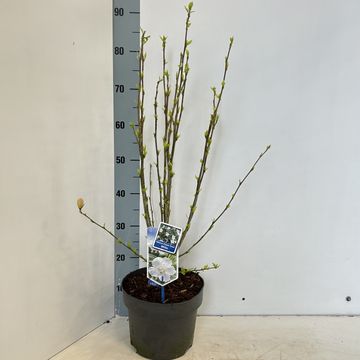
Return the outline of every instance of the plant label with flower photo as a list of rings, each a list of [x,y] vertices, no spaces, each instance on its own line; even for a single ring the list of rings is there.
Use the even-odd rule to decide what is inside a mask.
[[[182,229],[178,227],[166,223],[160,222],[156,235],[153,245],[152,245],[154,249],[160,250],[171,254],[175,254],[177,250],[178,243],[181,237]]]
[[[174,281],[178,278],[178,268],[179,258],[178,254],[171,254],[155,249],[152,246],[148,246],[147,257],[147,278],[160,286],[164,286]]]

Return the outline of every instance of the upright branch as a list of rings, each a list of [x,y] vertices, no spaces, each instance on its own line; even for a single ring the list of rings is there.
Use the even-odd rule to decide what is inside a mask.
[[[162,198],[163,206],[161,210],[164,221],[166,221],[167,202],[166,193],[167,193],[166,189],[168,184],[169,170],[168,164],[169,162],[169,138],[172,132],[172,124],[169,118],[169,103],[171,90],[170,87],[170,82],[169,73],[166,67],[167,63],[166,58],[166,43],[167,39],[166,35],[161,37],[162,45],[162,72],[163,94],[164,104],[163,108],[164,116],[164,134],[162,139],[163,145],[163,178],[162,182],[163,192],[162,191],[163,200]]]
[[[180,136],[179,133],[179,128],[184,108],[184,101],[186,89],[186,84],[189,71],[189,51],[188,49],[192,41],[188,39],[188,35],[191,24],[190,20],[192,12],[193,4],[191,1],[185,8],[187,15],[185,25],[185,31],[183,47],[180,53],[178,68],[175,78],[175,83],[174,92],[171,105],[167,102],[167,112],[165,121],[164,146],[164,166],[166,166],[166,171],[164,168],[164,180],[163,178],[164,190],[163,196],[164,202],[164,221],[169,222],[171,210],[171,200],[172,180],[175,174],[174,171],[174,157],[176,144]],[[166,70],[164,74],[168,76],[168,72]],[[170,91],[168,91],[167,96],[170,96]],[[163,50],[164,48],[164,39],[163,41]]]
[[[205,139],[202,157],[201,156],[200,163],[200,168],[197,176],[195,176],[196,184],[194,196],[192,204],[190,205],[190,209],[189,213],[187,217],[187,222],[185,226],[179,243],[179,247],[181,246],[191,226],[191,223],[196,210],[196,208],[204,176],[207,170],[207,162],[215,129],[219,119],[219,108],[224,90],[226,78],[228,70],[230,53],[233,45],[233,36],[230,39],[227,53],[225,57],[224,70],[221,85],[220,91],[218,93],[215,87],[212,87],[213,97],[213,108],[211,113],[208,127],[204,134]]]
[[[146,36],[146,32],[142,30],[141,35],[140,49],[139,56],[139,71],[138,94],[138,102],[137,106],[138,112],[138,124],[131,123],[130,126],[132,127],[138,145],[140,160],[140,167],[138,170],[138,174],[139,176],[143,202],[144,216],[146,223],[147,227],[152,226],[149,205],[149,199],[147,193],[145,174],[145,158],[147,154],[147,150],[143,140],[145,118],[144,103],[145,96],[144,79],[144,67],[146,56],[144,49],[146,43],[150,37]]]
[[[156,156],[156,160],[155,164],[156,168],[158,185],[159,195],[159,204],[161,221],[164,221],[164,217],[163,196],[163,185],[160,173],[160,167],[159,158],[160,152],[158,142],[158,100],[159,88],[161,81],[162,83],[162,78],[157,81],[156,87],[154,103],[154,134],[153,132],[155,149]]]
[[[207,229],[194,244],[191,245],[187,250],[180,254],[180,257],[185,255],[189,253],[196,245],[198,245],[214,226],[215,224],[224,214],[230,207],[231,204],[243,183],[244,183],[250,174],[254,171],[255,167],[257,164],[270,148],[272,146],[268,145],[264,151],[259,155],[257,159],[244,177],[244,178],[240,180],[234,192],[231,196],[230,199],[224,208],[216,218],[212,220],[212,221],[210,225]]]
[[[155,226],[153,205],[152,196],[152,164],[150,164],[149,167],[149,202],[151,214],[151,226],[153,227]]]

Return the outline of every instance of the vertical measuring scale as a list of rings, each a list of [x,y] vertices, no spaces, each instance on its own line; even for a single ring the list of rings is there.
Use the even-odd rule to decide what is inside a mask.
[[[140,29],[140,0],[113,0],[113,57],[114,113],[114,146],[115,188],[114,192],[115,198],[115,234],[131,244],[135,249],[139,250],[139,228],[140,186],[137,171],[139,164],[139,158],[138,149],[132,129],[129,124],[132,122],[137,123],[137,107],[139,68],[138,62]],[[122,245],[115,243],[115,313],[122,316],[127,315],[127,310],[123,303],[121,289],[121,282],[125,275],[139,267],[139,261],[137,257]]]

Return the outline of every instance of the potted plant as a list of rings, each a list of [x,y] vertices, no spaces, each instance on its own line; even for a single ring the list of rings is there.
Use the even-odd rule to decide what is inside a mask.
[[[142,268],[128,274],[123,280],[122,285],[124,301],[129,311],[129,321],[131,342],[139,354],[147,358],[158,360],[170,360],[181,356],[192,346],[197,310],[202,301],[204,281],[198,273],[220,267],[217,263],[191,268],[179,268],[179,259],[188,254],[201,242],[229,208],[240,188],[254,170],[256,165],[269,149],[270,145],[261,153],[246,174],[239,182],[221,212],[214,218],[201,236],[190,245],[185,246],[185,239],[190,229],[196,211],[202,184],[207,170],[209,154],[219,118],[219,108],[223,95],[229,67],[229,59],[234,40],[230,38],[220,86],[211,88],[212,94],[212,106],[208,126],[204,133],[204,143],[198,173],[195,178],[195,193],[183,228],[170,225],[174,171],[174,157],[180,136],[180,128],[182,123],[187,81],[190,69],[189,58],[191,41],[189,37],[190,21],[193,10],[192,1],[185,7],[186,15],[184,40],[175,77],[171,77],[168,69],[166,53],[167,40],[166,36],[161,36],[162,52],[162,74],[155,86],[153,147],[155,152],[155,174],[158,193],[158,213],[161,220],[160,224],[155,223],[152,187],[153,183],[151,177],[153,165],[149,164],[149,174],[146,170],[147,166],[147,147],[144,140],[145,111],[144,106],[145,93],[144,74],[146,56],[145,47],[150,37],[142,30],[139,53],[138,114],[137,124],[130,122],[139,150],[140,165],[138,171],[142,196],[143,214],[148,231],[148,253],[146,257],[138,252],[132,245],[117,237],[111,231],[84,212],[84,199],[78,199],[77,206],[82,215],[105,231],[147,264],[147,268]],[[160,111],[159,98],[161,92],[162,108]],[[156,248],[156,241],[163,242]]]

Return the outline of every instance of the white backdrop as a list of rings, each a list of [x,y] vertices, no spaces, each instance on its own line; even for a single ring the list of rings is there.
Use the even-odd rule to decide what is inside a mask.
[[[205,274],[206,288],[201,314],[360,314],[358,275],[360,268],[359,219],[360,209],[358,131],[360,73],[359,69],[360,3],[356,1],[223,0],[197,0],[190,36],[193,40],[188,100],[176,164],[173,222],[182,226],[192,197],[195,175],[210,107],[210,86],[219,84],[228,37],[234,34],[235,44],[219,124],[196,220],[189,234],[189,243],[204,231],[213,217],[221,210],[237,183],[267,144],[272,143],[272,149],[243,188],[232,209],[185,261],[190,266],[216,261],[222,265],[220,270]],[[113,211],[113,190],[111,1],[6,1],[0,3],[0,33],[2,48],[0,55],[0,156],[2,167],[0,174],[1,251],[0,256],[1,295],[0,359],[45,359],[81,336],[113,314],[113,247],[111,241],[77,214],[74,202],[80,194],[88,201],[88,210],[111,226]],[[148,114],[152,113],[151,89],[160,72],[159,64],[160,54],[159,34],[169,34],[170,65],[174,67],[183,30],[184,1],[142,0],[142,26],[153,35],[148,50]],[[345,302],[346,296],[352,296],[352,302]]]
[[[199,265],[213,261],[221,263],[221,269],[203,275],[207,281],[202,314],[351,314],[360,313],[360,288],[357,275],[360,271],[360,188],[360,156],[358,144],[360,101],[360,48],[356,45],[360,32],[360,5],[359,1],[231,0],[197,0],[195,4],[190,37],[193,41],[191,57],[191,77],[183,131],[178,146],[182,151],[176,160],[175,201],[176,207],[172,221],[179,225],[185,224],[185,214],[191,202],[204,132],[209,115],[211,97],[210,86],[219,85],[228,38],[234,34],[235,42],[221,113],[221,120],[214,143],[211,161],[201,196],[197,221],[193,224],[188,241],[195,240],[207,227],[212,218],[222,209],[237,183],[267,144],[272,143],[272,148],[246,184],[230,210],[204,241],[186,260],[188,265]],[[184,18],[183,1],[143,0],[142,5],[142,25],[152,36],[148,49],[147,84],[152,87],[160,72],[160,35],[167,34],[170,47],[169,62],[174,68],[182,37]],[[150,96],[148,106],[151,114],[152,100]],[[344,300],[348,296],[352,297],[351,303]]]

